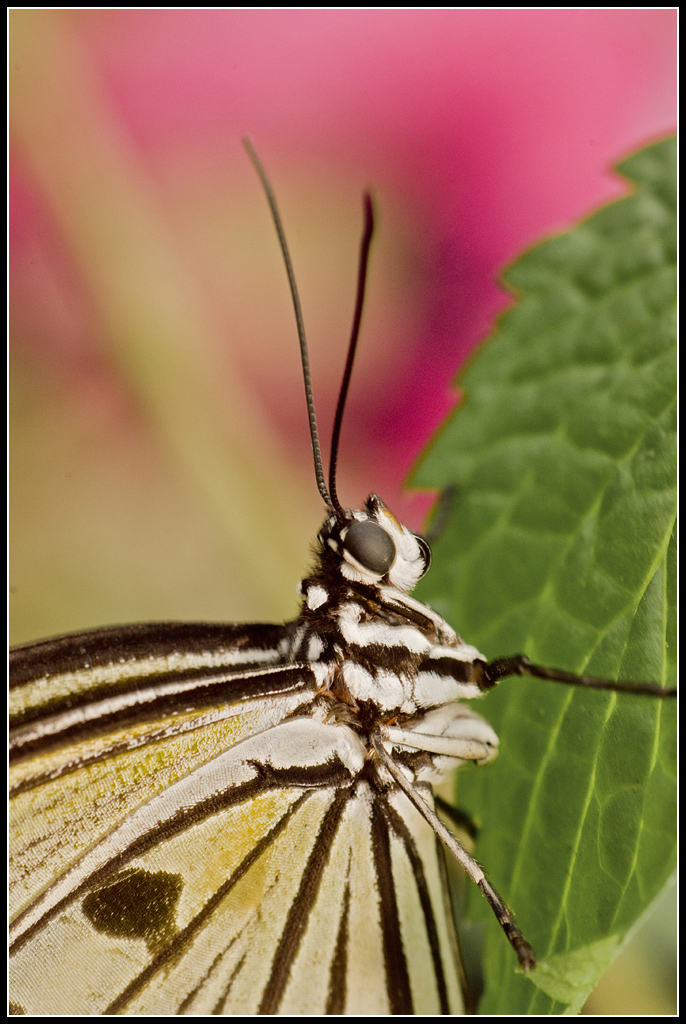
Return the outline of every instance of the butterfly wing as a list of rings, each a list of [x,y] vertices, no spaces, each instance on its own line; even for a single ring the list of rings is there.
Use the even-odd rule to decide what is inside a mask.
[[[11,795],[11,902],[14,916],[10,990],[18,1012],[53,1014],[302,1013],[457,1013],[462,1007],[449,909],[435,837],[400,792],[381,793],[366,780],[359,742],[350,730],[307,717],[314,684],[309,666],[284,660],[292,627],[159,625],[95,631],[21,648],[14,655]]]

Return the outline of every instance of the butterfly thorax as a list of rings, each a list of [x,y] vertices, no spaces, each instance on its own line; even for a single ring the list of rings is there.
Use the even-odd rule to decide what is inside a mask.
[[[428,568],[431,552],[426,541],[399,523],[377,496],[372,494],[362,509],[347,512],[345,521],[330,515],[319,533],[314,569],[300,584],[302,610],[292,632],[290,654],[293,661],[308,663],[314,677],[320,704],[327,708],[330,718],[364,735],[377,728],[408,736],[413,747],[422,751],[426,762],[427,734],[442,736],[449,745],[456,728],[460,738],[454,746],[455,756],[461,759],[465,740],[478,743],[478,760],[489,760],[495,755],[497,740],[491,729],[459,700],[481,695],[485,659],[477,649],[463,642],[443,618],[407,593]],[[434,754],[425,766],[438,769]]]

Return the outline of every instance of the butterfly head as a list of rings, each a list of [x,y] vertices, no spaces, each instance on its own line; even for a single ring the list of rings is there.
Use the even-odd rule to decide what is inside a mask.
[[[431,559],[431,550],[426,540],[400,523],[377,495],[371,494],[361,509],[347,510],[344,519],[334,512],[325,522],[319,534],[319,540],[325,552],[329,550],[337,556],[340,571],[344,578],[352,582],[374,585],[384,581],[404,592],[410,592],[428,570]]]

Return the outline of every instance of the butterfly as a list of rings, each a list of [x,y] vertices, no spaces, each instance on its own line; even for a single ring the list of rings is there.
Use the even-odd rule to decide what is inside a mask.
[[[337,496],[335,470],[341,423],[361,318],[374,214],[367,197],[353,332],[334,426],[328,485],[323,472],[297,291],[274,194],[249,142],[247,148],[267,193],[284,254],[298,321],[317,483],[326,508],[314,565],[301,584],[301,613],[288,625],[159,623],[88,631],[17,648],[12,657],[11,994],[13,1013],[256,1014],[462,1013],[463,981],[448,895],[444,849],[458,860],[488,900],[524,971],[535,969],[533,951],[483,870],[435,813],[432,787],[465,763],[487,764],[497,753],[498,736],[470,704],[508,675],[524,675],[595,688],[661,697],[673,691],[588,678],[531,664],[523,655],[490,662],[410,592],[430,567],[428,541],[404,527],[374,493],[360,509],[344,509]]]

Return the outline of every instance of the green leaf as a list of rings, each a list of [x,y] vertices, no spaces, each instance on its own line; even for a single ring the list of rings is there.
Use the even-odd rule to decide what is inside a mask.
[[[418,593],[489,658],[524,652],[536,663],[603,677],[675,682],[675,409],[676,375],[675,292],[675,142],[671,138],[639,152],[618,167],[635,184],[631,195],[602,209],[568,233],[539,244],[506,271],[506,280],[519,296],[459,380],[465,398],[424,457],[412,481],[417,487],[457,487],[447,528],[434,547],[434,567]],[[515,956],[494,920],[488,920],[482,1014],[576,1013],[638,918],[663,887],[675,864],[675,702],[581,690],[541,681],[509,679],[479,705],[500,736],[500,755],[491,767],[464,769],[458,776],[459,804],[483,827],[475,852],[539,956],[540,967],[527,978],[518,970]],[[470,898],[470,914],[492,917],[478,895]]]

